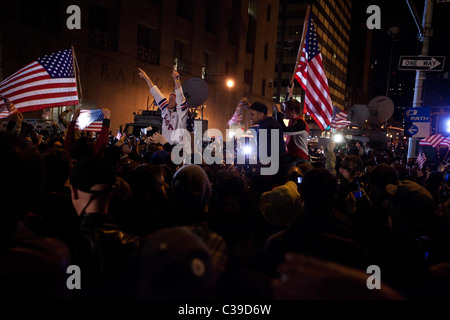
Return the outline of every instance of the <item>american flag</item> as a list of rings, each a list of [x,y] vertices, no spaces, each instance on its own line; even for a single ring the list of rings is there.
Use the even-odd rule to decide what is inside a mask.
[[[427,160],[425,154],[420,150],[419,154],[416,159],[416,163],[417,162],[420,169],[424,168],[423,167],[423,166]]]
[[[305,106],[308,113],[315,121],[322,131],[330,125],[333,117],[333,108],[328,86],[328,83],[322,63],[322,57],[317,40],[317,36],[311,14],[309,14],[308,23],[305,40],[302,44],[302,52],[295,75],[295,77],[301,86],[305,91]]]
[[[103,118],[103,113],[101,109],[96,109],[90,110],[82,109],[78,118],[75,125],[75,129],[83,131],[89,131],[100,132],[102,128]]]
[[[431,136],[420,140],[419,145],[422,146],[427,146],[438,147],[445,138],[445,137],[440,134],[436,134]]]
[[[19,112],[33,111],[53,107],[75,105],[79,103],[76,81],[74,71],[73,56],[72,49],[67,49],[43,57],[29,64],[4,80],[0,84],[0,95],[6,98],[13,103]],[[1,112],[0,118],[8,117],[10,114],[6,112]]]
[[[447,147],[445,148],[450,148],[450,138],[445,138],[440,144],[440,146]]]
[[[18,112],[14,105],[6,98],[0,95],[0,97],[3,101],[4,102],[0,104],[0,119],[8,117],[13,115]]]
[[[347,126],[351,124],[351,120],[347,120],[348,113],[335,106],[334,108],[333,119],[330,126],[331,129],[335,129],[336,130]]]

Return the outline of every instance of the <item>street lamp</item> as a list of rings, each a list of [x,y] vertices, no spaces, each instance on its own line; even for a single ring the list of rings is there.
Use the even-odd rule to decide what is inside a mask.
[[[232,79],[227,79],[226,83],[227,87],[231,88],[234,87],[234,80]]]

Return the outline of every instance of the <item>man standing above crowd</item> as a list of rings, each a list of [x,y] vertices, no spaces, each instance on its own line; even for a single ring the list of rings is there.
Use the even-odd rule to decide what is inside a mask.
[[[150,92],[154,98],[156,103],[161,111],[161,115],[163,119],[162,124],[162,136],[172,145],[183,141],[183,137],[175,130],[180,129],[186,129],[186,124],[188,113],[188,108],[181,84],[179,75],[174,66],[172,73],[172,77],[174,81],[174,93],[171,93],[168,101],[164,96],[156,85],[152,81],[149,77],[143,70],[139,68],[139,76],[147,82]]]
[[[260,156],[259,151],[261,150],[260,147],[262,129],[265,129],[267,132],[267,139],[265,140],[267,143],[267,155],[272,158],[271,141],[272,132],[277,131],[279,137],[278,141],[279,155],[279,170],[275,178],[283,177],[287,172],[287,168],[288,162],[286,152],[286,147],[283,135],[282,129],[279,123],[272,117],[267,116],[268,110],[267,106],[263,103],[259,102],[255,102],[249,107],[248,116],[250,121],[255,130],[257,135],[256,139],[258,147],[258,158],[260,161]]]
[[[277,121],[281,126],[286,137],[287,154],[289,158],[290,166],[296,166],[301,163],[305,162],[309,162],[308,147],[309,128],[308,125],[303,118],[303,108],[299,101],[292,99],[292,95],[293,85],[289,90],[289,99],[284,102],[285,115],[283,115],[280,104],[276,104],[277,112]],[[284,117],[289,120],[287,127],[283,121]]]

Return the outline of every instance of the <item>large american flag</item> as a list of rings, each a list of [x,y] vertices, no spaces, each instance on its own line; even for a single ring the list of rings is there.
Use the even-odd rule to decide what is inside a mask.
[[[351,120],[347,120],[348,114],[348,112],[346,112],[335,106],[334,105],[333,119],[331,123],[330,128],[336,130],[347,126],[351,124]]]
[[[330,125],[333,117],[333,108],[328,86],[326,75],[323,66],[321,52],[317,40],[317,36],[311,14],[308,15],[308,25],[304,42],[301,44],[302,48],[300,60],[297,69],[295,73],[295,77],[301,86],[305,91],[305,106],[308,113],[315,121],[322,131]]]
[[[11,102],[19,112],[33,111],[53,107],[75,105],[79,103],[76,80],[74,72],[73,55],[72,49],[66,49],[40,58],[21,69],[0,83],[0,94]],[[4,118],[10,115],[6,108],[2,108],[0,118]]]
[[[419,145],[422,146],[428,146],[437,147],[444,141],[445,137],[440,134],[435,134],[433,135],[428,137],[420,140]]]
[[[82,109],[78,118],[75,125],[75,129],[83,131],[89,131],[100,132],[102,128],[103,118],[103,113],[101,109],[94,109],[92,110]]]

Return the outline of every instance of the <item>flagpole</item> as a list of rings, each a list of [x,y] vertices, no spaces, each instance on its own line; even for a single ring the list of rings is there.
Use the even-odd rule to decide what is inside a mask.
[[[77,85],[77,90],[79,98],[79,105],[81,105],[82,97],[82,92],[81,85],[79,79],[79,66],[76,57],[73,45],[71,45],[73,61],[75,77]]]
[[[296,62],[292,76],[290,82],[289,82],[291,86],[294,82],[294,80],[297,68],[299,63],[299,58],[300,60],[302,50],[304,46],[304,40],[306,36],[306,33],[308,25],[308,18],[311,10],[311,6],[309,3],[307,6],[305,19],[303,28],[302,33],[301,40],[297,56]]]

